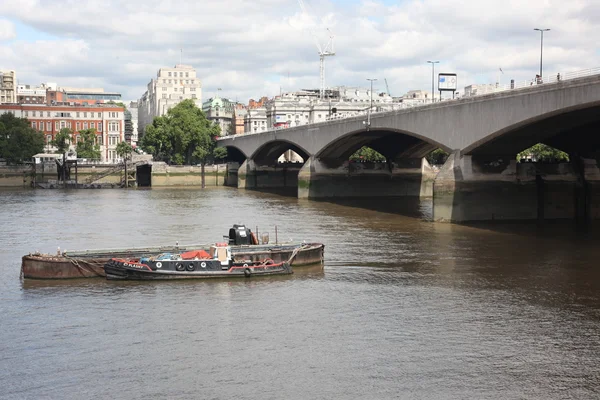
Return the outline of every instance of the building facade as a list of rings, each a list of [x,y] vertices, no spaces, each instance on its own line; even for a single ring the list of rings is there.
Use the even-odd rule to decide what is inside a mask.
[[[128,105],[128,110],[131,114],[132,131],[131,143],[134,147],[138,145],[138,105],[137,101],[131,101]]]
[[[252,113],[250,108],[244,120],[244,132],[249,133],[260,132],[264,130],[288,128],[308,124],[323,122],[334,119],[346,118],[366,114],[371,110],[371,112],[387,111],[399,108],[399,104],[395,102],[393,98],[386,93],[371,93],[370,89],[340,86],[326,90],[324,100],[319,99],[319,89],[284,93],[264,102],[264,107],[256,108],[261,113]],[[264,126],[262,120],[263,111],[266,119]]]
[[[27,85],[17,85],[17,102],[20,104],[46,104],[46,93],[47,87],[43,84],[39,86]]]
[[[147,90],[138,101],[138,134],[142,136],[145,131],[146,126],[152,123],[154,117],[165,115],[169,109],[173,107],[183,100],[188,99],[192,99],[200,109],[202,106],[202,86],[200,81],[196,75],[196,71],[192,66],[186,65],[176,65],[172,68],[162,68],[157,72],[157,76],[150,81],[147,87]]]
[[[61,103],[69,103],[83,105],[101,104],[111,102],[121,102],[121,94],[114,92],[105,92],[103,88],[84,88],[62,87],[53,87],[49,85],[46,95],[46,103],[50,105]]]
[[[216,97],[209,99],[202,104],[202,109],[208,119],[220,126],[221,132],[221,136],[224,136],[228,134],[231,124],[236,122],[233,120],[236,103],[226,98]]]
[[[0,70],[0,104],[7,103],[17,103],[17,83],[16,72],[13,70]]]
[[[115,150],[118,143],[124,141],[124,108],[112,105],[76,106],[66,105],[47,105],[25,104],[18,105],[14,104],[0,105],[0,114],[11,113],[16,117],[28,119],[32,128],[43,133],[46,145],[45,152],[49,153],[55,150],[50,143],[61,129],[69,128],[73,131],[73,135],[71,148],[73,149],[80,138],[79,134],[82,129],[96,129],[97,142],[100,146],[102,162],[115,162],[119,160]]]

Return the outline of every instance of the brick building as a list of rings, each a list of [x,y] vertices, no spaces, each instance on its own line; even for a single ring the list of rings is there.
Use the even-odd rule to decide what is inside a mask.
[[[27,118],[33,128],[44,134],[46,145],[45,152],[54,151],[50,143],[62,128],[69,128],[73,131],[72,148],[79,139],[79,131],[86,129],[95,129],[97,134],[97,142],[100,146],[102,162],[113,162],[117,161],[116,147],[119,142],[124,141],[124,108],[108,104],[86,106],[26,104],[5,104],[0,106],[0,114],[11,113],[16,117]]]

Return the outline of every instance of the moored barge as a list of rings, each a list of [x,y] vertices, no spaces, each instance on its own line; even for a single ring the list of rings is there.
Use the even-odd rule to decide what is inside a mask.
[[[208,251],[210,247],[205,244],[193,244],[191,245],[161,246],[155,247],[114,249],[104,249],[77,251],[65,251],[52,254],[31,253],[22,257],[21,276],[26,279],[66,279],[79,278],[106,277],[104,266],[111,258],[137,258],[148,257],[163,253],[179,253],[196,250]],[[243,225],[235,225],[229,229],[228,242],[234,260],[245,260],[254,263],[269,259],[278,264],[288,260],[296,249],[298,250],[292,262],[294,267],[312,265],[323,262],[324,252],[324,243],[280,243],[272,244],[266,243],[258,244],[258,240],[252,231]]]

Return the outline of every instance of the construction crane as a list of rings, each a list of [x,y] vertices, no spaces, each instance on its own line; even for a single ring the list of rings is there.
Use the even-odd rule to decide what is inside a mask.
[[[385,83],[387,92],[387,93],[390,97],[391,95],[388,84],[387,79],[388,78],[384,78]]]
[[[329,33],[329,39],[327,43],[323,48],[320,43],[315,33],[311,28],[311,33],[315,41],[317,47],[320,60],[320,86],[319,97],[322,101],[324,99],[325,89],[325,68],[324,63],[325,57],[330,56],[334,56],[335,54],[333,41],[334,37],[332,33],[328,27],[327,30]],[[308,16],[311,16],[307,11],[303,0],[298,0],[300,6],[302,10],[302,12]]]

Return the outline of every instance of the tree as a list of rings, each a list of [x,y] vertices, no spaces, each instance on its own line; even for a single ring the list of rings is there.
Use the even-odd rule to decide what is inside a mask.
[[[439,148],[434,150],[426,156],[426,158],[430,165],[441,165],[445,163],[449,155],[448,153],[443,150]]]
[[[385,156],[384,156],[378,152],[371,148],[366,146],[363,146],[353,154],[349,157],[351,161],[357,161],[380,162],[385,162],[386,160]]]
[[[568,162],[569,158],[568,154],[564,152],[544,144],[539,143],[517,154],[517,161],[530,158],[535,161],[542,162],[557,162],[564,161]]]
[[[71,141],[72,135],[72,130],[69,128],[62,128],[59,132],[51,142],[52,145],[57,148],[57,153],[63,155],[63,160],[61,170],[61,178],[64,184],[65,181],[66,165],[66,153],[69,149]]]
[[[26,118],[17,118],[11,113],[5,113],[0,116],[0,157],[11,163],[19,163],[25,161],[29,161],[34,155],[43,151],[44,145],[44,137],[42,133],[31,128],[30,123]]]
[[[200,163],[202,167],[202,186],[205,186],[204,177],[205,179],[204,169],[207,162],[215,157],[215,140],[220,134],[220,127],[208,120],[203,112],[195,104],[193,100],[188,99],[181,102],[169,110],[165,116],[154,118],[153,123],[147,127],[146,132],[141,142],[142,149],[148,153],[152,154],[155,159],[178,165],[185,164],[191,165]]]
[[[124,162],[125,185],[126,188],[130,187],[129,186],[128,180],[127,165],[127,161],[133,151],[133,149],[131,145],[127,142],[123,141],[118,143],[116,148],[116,152],[118,156],[123,158]]]
[[[84,158],[88,159],[99,160],[101,157],[100,145],[97,142],[96,130],[92,128],[92,129],[79,130],[80,137],[80,141],[76,144],[76,148],[77,154],[79,158]]]
[[[106,104],[109,104],[124,108],[124,110],[127,110],[127,106],[122,102],[116,102],[111,100]]]

